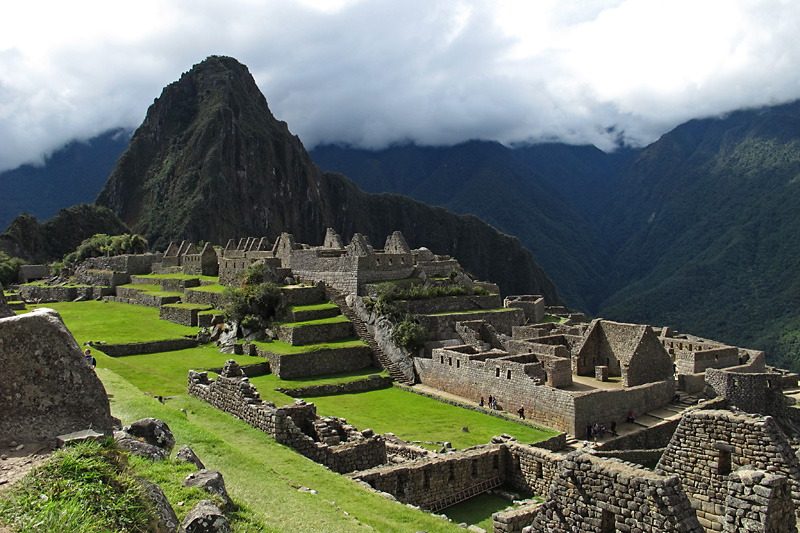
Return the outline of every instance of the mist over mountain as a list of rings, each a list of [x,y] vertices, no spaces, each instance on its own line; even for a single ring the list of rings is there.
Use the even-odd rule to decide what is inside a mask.
[[[83,203],[92,203],[98,192],[105,184],[118,158],[128,145],[132,131],[115,129],[86,141],[73,141],[46,158],[44,166],[25,165],[0,173],[0,228],[6,228],[19,213],[26,212],[42,220],[50,219],[62,208]]]

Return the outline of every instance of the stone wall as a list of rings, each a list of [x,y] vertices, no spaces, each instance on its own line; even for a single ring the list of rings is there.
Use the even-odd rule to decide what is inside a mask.
[[[26,301],[54,302],[67,301],[96,299],[113,293],[113,289],[108,287],[81,285],[82,286],[52,286],[30,285],[21,285],[19,291],[21,297]]]
[[[112,357],[118,357],[145,354],[156,353],[179,350],[197,347],[199,344],[197,340],[193,339],[171,339],[165,340],[136,343],[120,344],[98,344],[94,347]]]
[[[782,375],[774,373],[762,373],[736,372],[728,370],[707,369],[706,374],[706,382],[718,396],[725,399],[727,407],[733,406],[746,412],[777,416],[784,416],[786,409],[786,401],[782,392]]]
[[[737,366],[740,364],[738,348],[729,346],[721,346],[719,347],[712,347],[702,351],[677,351],[675,355],[675,360],[678,373],[690,374],[701,373],[710,368],[723,368]]]
[[[147,274],[151,273],[153,264],[162,261],[163,254],[149,254],[123,255],[108,257],[98,257],[86,259],[84,263],[89,269],[104,270],[109,270],[119,272],[124,272],[130,275],[139,274]]]
[[[305,387],[287,389],[283,388],[274,388],[279,392],[295,398],[304,398],[318,396],[329,396],[341,394],[350,394],[383,389],[392,387],[393,381],[391,377],[385,377],[372,375],[367,378],[338,384],[317,385]]]
[[[270,402],[262,402],[257,391],[233,361],[229,361],[216,381],[208,378],[207,373],[189,372],[188,387],[189,394],[239,418],[273,437],[278,442],[292,447],[305,456],[339,473],[344,473],[367,469],[386,462],[385,440],[368,430],[361,432],[337,419],[331,418],[322,419],[316,416],[316,407],[297,399],[295,405],[277,407]]]
[[[170,304],[166,304],[159,308],[159,315],[161,320],[165,320],[189,327],[198,327],[198,313],[201,311],[210,309],[210,306],[200,306],[192,308]]]
[[[78,283],[86,285],[100,286],[114,288],[118,285],[126,284],[130,282],[130,276],[126,273],[107,270],[87,269],[83,269],[76,273],[76,279]]]
[[[688,498],[681,490],[681,482],[678,476],[656,474],[648,470],[614,460],[595,457],[587,453],[576,452],[565,459],[544,504],[540,506],[531,525],[533,531],[545,532],[560,531],[582,532],[631,531],[665,531],[701,533],[703,530],[694,513]]]
[[[728,482],[728,496],[723,531],[731,533],[748,532],[794,533],[797,531],[794,505],[791,495],[790,485],[786,477],[759,470],[743,468],[730,474]]]
[[[184,294],[183,300],[185,303],[189,303],[206,305],[218,309],[221,305],[222,293],[218,292],[207,291],[199,289],[187,289]]]
[[[464,354],[445,349],[435,349],[432,359],[415,358],[415,366],[421,383],[470,399],[477,403],[481,397],[487,398],[492,396],[498,399],[498,408],[513,413],[523,404],[530,420],[557,430],[570,432],[574,432],[575,404],[573,395],[569,392],[537,384],[525,371],[529,365],[504,360],[505,352],[490,352],[478,354]],[[541,366],[536,363],[529,366]]]
[[[684,415],[669,445],[655,471],[668,475],[678,475],[701,524],[708,530],[721,530],[726,512],[725,508],[729,491],[729,475],[744,466],[750,466],[789,478],[792,496],[796,506],[800,500],[800,463],[787,439],[774,419],[721,410],[696,410]]]
[[[503,303],[503,307],[517,307],[523,309],[528,323],[535,324],[541,321],[545,314],[545,301],[543,297],[538,295],[517,295],[506,297]]]
[[[402,312],[413,314],[427,314],[434,313],[453,312],[478,309],[495,309],[501,307],[501,303],[500,295],[491,295],[479,296],[471,295],[443,297],[418,300],[400,300],[392,302],[392,305]]]
[[[608,425],[612,420],[623,421],[630,410],[638,414],[662,407],[674,399],[674,380],[670,379],[629,388],[613,390],[601,389],[585,392],[571,392],[544,385],[542,380],[538,384],[531,376],[541,371],[541,363],[530,363],[517,361],[521,356],[508,356],[503,352],[466,353],[445,349],[434,349],[432,359],[415,358],[415,364],[421,383],[470,399],[476,402],[482,397],[492,396],[498,399],[498,408],[511,412],[523,405],[529,419],[545,426],[574,435],[583,435],[587,423],[604,422]]]
[[[301,326],[292,327],[284,326],[278,326],[277,330],[278,340],[296,346],[315,344],[322,343],[335,339],[350,337],[354,334],[352,322],[348,321],[341,322],[314,324],[308,324]]]
[[[518,490],[527,491],[539,496],[546,496],[550,489],[560,470],[560,464],[565,455],[554,453],[540,447],[508,442],[506,444],[509,455],[507,466],[506,481]]]
[[[514,308],[489,311],[478,311],[467,313],[456,313],[441,315],[423,315],[418,318],[419,323],[428,331],[437,334],[441,332],[449,331],[454,332],[456,322],[467,320],[469,321],[482,320],[490,324],[498,331],[507,335],[511,334],[513,326],[523,324],[525,319],[524,312],[520,309]]]
[[[257,355],[269,360],[273,373],[282,379],[290,379],[357,370],[370,367],[375,365],[372,349],[367,345],[348,348],[330,349],[294,354],[279,354],[269,351],[269,344],[259,344],[257,348]]]
[[[491,483],[496,480],[494,486],[502,482],[506,476],[508,455],[504,445],[485,445],[432,458],[423,458],[413,462],[375,468],[353,473],[350,477],[365,482],[375,490],[392,494],[400,501],[427,509],[438,509],[442,501],[482,483]]]

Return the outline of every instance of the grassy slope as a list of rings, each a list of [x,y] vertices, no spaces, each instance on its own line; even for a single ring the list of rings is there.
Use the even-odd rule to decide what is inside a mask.
[[[207,466],[223,472],[227,488],[233,497],[246,502],[252,511],[273,531],[365,531],[366,524],[379,531],[460,531],[456,526],[427,514],[399,505],[367,491],[343,476],[338,475],[307,459],[246,424],[196,399],[184,396],[169,401],[163,405],[148,397],[120,376],[100,367],[98,373],[111,397],[112,412],[125,423],[151,416],[164,420],[176,436],[177,447],[188,443]],[[317,494],[297,491],[301,486],[316,490]],[[178,408],[188,411],[185,417]]]

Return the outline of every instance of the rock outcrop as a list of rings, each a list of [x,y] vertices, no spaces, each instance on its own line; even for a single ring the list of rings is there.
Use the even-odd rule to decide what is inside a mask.
[[[0,319],[0,393],[0,443],[46,441],[60,435],[90,428],[106,434],[111,434],[114,423],[105,389],[93,370],[86,362],[80,347],[56,311],[49,309],[40,309],[22,315]]]

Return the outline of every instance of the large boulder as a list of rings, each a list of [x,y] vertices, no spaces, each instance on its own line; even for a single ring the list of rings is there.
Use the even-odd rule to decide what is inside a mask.
[[[53,440],[59,435],[90,429],[110,435],[116,420],[111,415],[108,397],[104,388],[94,371],[87,363],[80,347],[55,310],[42,308],[26,314],[0,319],[0,433],[0,445],[8,445],[13,441],[20,443]]]

